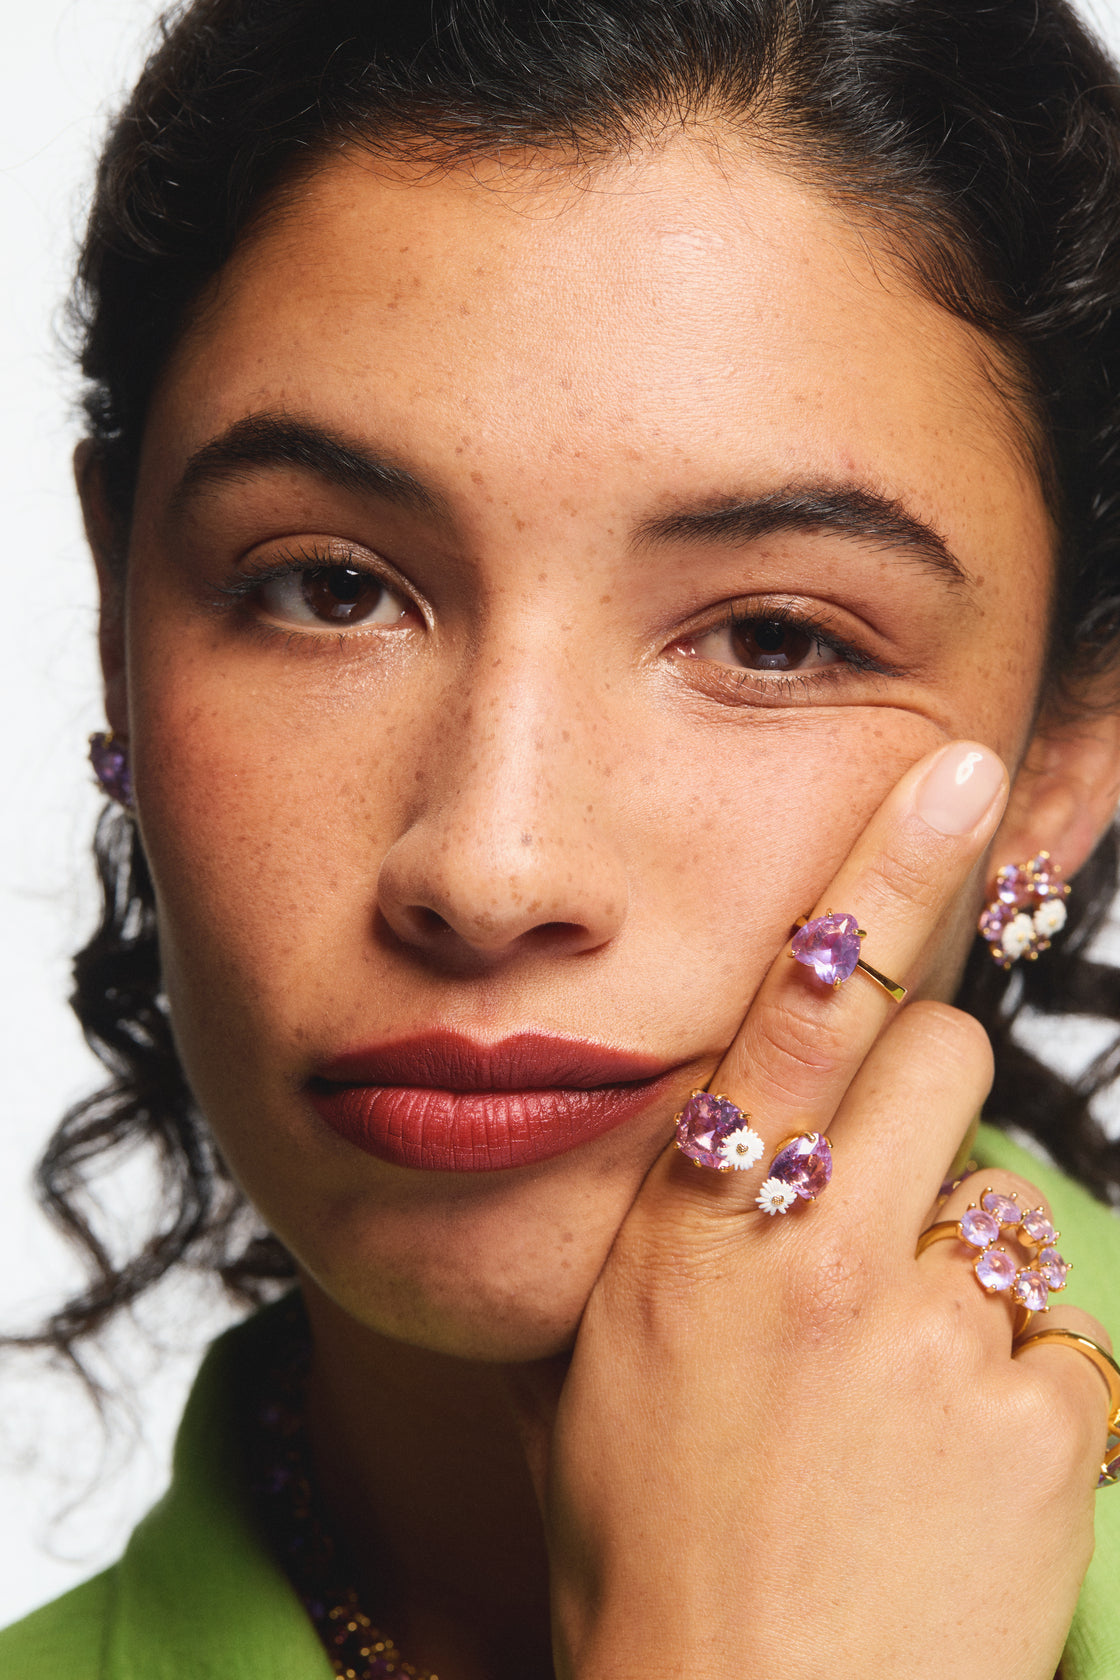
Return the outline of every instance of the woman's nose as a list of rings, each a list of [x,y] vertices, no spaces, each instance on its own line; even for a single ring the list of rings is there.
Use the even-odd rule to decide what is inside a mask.
[[[605,740],[600,723],[591,741],[555,691],[537,683],[536,691],[475,697],[462,713],[432,732],[406,827],[384,857],[377,886],[380,913],[399,938],[435,960],[458,966],[491,965],[517,955],[573,954],[601,947],[619,933],[628,905],[627,874],[616,840],[618,813],[603,791],[616,785],[620,751]]]

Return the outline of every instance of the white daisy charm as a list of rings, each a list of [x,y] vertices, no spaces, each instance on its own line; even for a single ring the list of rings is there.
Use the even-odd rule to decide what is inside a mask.
[[[1035,912],[1033,918],[1033,926],[1036,933],[1041,937],[1048,939],[1065,927],[1067,916],[1066,905],[1062,899],[1052,898],[1043,901]]]
[[[1007,959],[1014,961],[1031,951],[1035,943],[1035,927],[1031,916],[1025,913],[1020,913],[1015,916],[1004,929],[1000,943],[1004,954]]]
[[[763,1184],[756,1198],[756,1205],[763,1212],[772,1216],[786,1213],[797,1199],[796,1192],[792,1186],[783,1180],[775,1177],[769,1177]]]
[[[745,1124],[725,1137],[720,1152],[724,1166],[738,1170],[745,1170],[755,1165],[761,1157],[764,1147],[761,1137],[750,1125]]]

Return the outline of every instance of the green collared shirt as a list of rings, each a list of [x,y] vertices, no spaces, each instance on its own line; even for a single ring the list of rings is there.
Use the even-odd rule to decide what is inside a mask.
[[[332,1680],[332,1668],[288,1582],[261,1544],[246,1506],[233,1420],[237,1395],[266,1354],[274,1328],[268,1311],[223,1336],[208,1353],[192,1392],[177,1439],[171,1484],[164,1497],[137,1526],[119,1563],[0,1634],[0,1680]],[[1040,1186],[1052,1204],[1064,1254],[1075,1264],[1069,1297],[1102,1321],[1120,1344],[1120,1220],[1078,1187],[990,1128],[983,1127],[975,1152],[982,1165],[1011,1168]],[[1096,1551],[1081,1594],[1062,1664],[1062,1680],[1116,1680],[1120,1675],[1120,1487],[1100,1492],[1097,1504]]]

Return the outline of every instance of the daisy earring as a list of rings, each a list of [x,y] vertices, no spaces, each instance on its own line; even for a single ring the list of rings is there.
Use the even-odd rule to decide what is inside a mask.
[[[1070,892],[1061,868],[1045,850],[1024,864],[1002,866],[997,873],[995,896],[980,915],[977,932],[987,941],[995,964],[1006,970],[1022,956],[1032,961],[1049,948],[1053,937],[1064,927],[1067,917],[1065,900]]]

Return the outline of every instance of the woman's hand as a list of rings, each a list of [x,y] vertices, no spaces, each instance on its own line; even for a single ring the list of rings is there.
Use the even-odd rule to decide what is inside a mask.
[[[542,1405],[528,1428],[551,1550],[557,1673],[567,1680],[865,1679],[922,1672],[950,1680],[1052,1680],[1091,1550],[1095,1477],[1105,1435],[1104,1387],[1088,1362],[1051,1346],[1012,1359],[1012,1313],[1005,1299],[985,1296],[956,1245],[942,1242],[915,1259],[918,1236],[935,1216],[937,1193],[991,1084],[989,1043],[973,1019],[940,1003],[896,1004],[858,972],[840,991],[826,988],[781,952],[710,1086],[747,1110],[769,1151],[753,1172],[699,1170],[670,1146],[656,1164],[623,1227],[588,1305],[553,1420]],[[959,743],[911,770],[888,799],[814,912],[851,910],[868,931],[867,959],[903,981],[944,941],[947,919],[999,821],[1007,785],[992,754]],[[782,1138],[814,1129],[831,1135],[835,1176],[820,1200],[773,1219],[753,1205],[768,1159]],[[1075,1309],[1054,1309],[1048,1319],[1104,1341],[1102,1328]],[[1035,1206],[1042,1197],[1004,1174],[983,1176]],[[964,1186],[937,1217],[958,1217],[970,1199]]]

